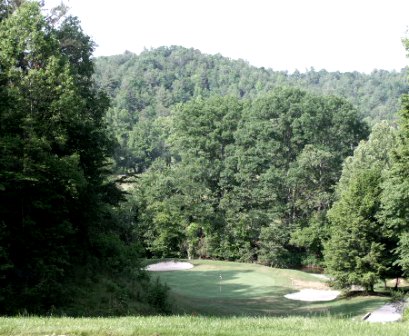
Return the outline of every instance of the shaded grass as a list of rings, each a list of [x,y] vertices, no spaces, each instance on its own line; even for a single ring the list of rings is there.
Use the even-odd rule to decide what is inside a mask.
[[[365,322],[328,317],[304,318],[299,317],[277,318],[258,317],[254,318],[244,317],[220,318],[211,317],[173,316],[167,317],[155,316],[151,317],[96,318],[39,318],[35,317],[11,318],[0,318],[0,335],[19,335],[23,336],[30,335],[74,335],[89,336],[93,335],[108,336],[130,335],[137,336],[187,336],[198,335],[251,336],[277,335],[288,336],[299,335],[308,336],[325,335],[329,336],[336,335],[357,335],[361,336],[386,335],[402,336],[407,335],[409,326],[407,322],[388,324],[372,324]]]
[[[262,265],[218,261],[200,260],[190,261],[196,266],[189,270],[166,272],[152,272],[153,277],[158,277],[171,288],[170,297],[173,304],[175,313],[184,314],[194,314],[212,316],[313,316],[327,314],[342,316],[362,316],[369,312],[378,308],[388,300],[384,296],[355,296],[339,299],[329,302],[305,302],[286,299],[283,295],[297,291],[300,287],[325,286],[324,281],[311,274],[294,270],[269,268]]]

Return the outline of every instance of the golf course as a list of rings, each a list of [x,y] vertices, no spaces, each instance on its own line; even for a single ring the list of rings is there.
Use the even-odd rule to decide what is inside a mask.
[[[150,272],[154,277],[158,277],[169,286],[171,299],[175,313],[182,314],[217,316],[316,316],[326,315],[349,317],[360,317],[383,305],[389,299],[383,296],[353,295],[347,298],[342,296],[334,300],[326,301],[310,298],[308,302],[288,299],[285,295],[297,292],[302,289],[329,290],[326,280],[313,274],[289,269],[278,269],[255,264],[204,260],[195,260],[190,262],[194,267],[190,269],[172,271]]]
[[[409,56],[409,1],[243,1],[152,1],[0,0],[0,336],[318,336],[409,336],[409,68],[404,59]]]
[[[407,324],[405,320],[395,323],[370,323],[362,319],[364,315],[384,305],[390,299],[382,294],[369,296],[362,293],[349,296],[341,295],[330,301],[310,301],[290,300],[284,296],[306,288],[330,292],[325,279],[316,275],[289,269],[277,269],[255,264],[205,260],[183,261],[169,261],[164,262],[152,261],[146,262],[147,270],[152,266],[155,271],[149,272],[154,280],[158,278],[168,285],[173,314],[169,316],[138,316],[103,318],[35,317],[0,317],[0,335],[111,335],[169,336],[186,335],[224,335],[228,336],[253,335],[361,335],[407,335]],[[165,270],[170,265],[170,270]]]

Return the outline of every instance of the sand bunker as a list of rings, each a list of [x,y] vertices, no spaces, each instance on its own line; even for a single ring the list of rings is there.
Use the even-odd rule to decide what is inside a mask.
[[[154,264],[148,265],[145,270],[152,271],[173,271],[190,269],[194,267],[191,263],[185,262],[166,261],[168,262],[162,262]]]
[[[339,296],[341,292],[339,291],[329,290],[307,289],[303,289],[298,292],[285,295],[285,297],[292,300],[305,301],[311,302],[326,301],[330,301],[334,300]]]
[[[401,319],[402,315],[401,311],[404,308],[396,304],[390,303],[389,303],[376,310],[369,315],[365,320],[369,322],[395,322]]]

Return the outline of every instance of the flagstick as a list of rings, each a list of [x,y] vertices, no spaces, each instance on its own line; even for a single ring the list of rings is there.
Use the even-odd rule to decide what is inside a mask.
[[[220,273],[219,278],[219,291],[221,294],[221,287],[222,277]]]

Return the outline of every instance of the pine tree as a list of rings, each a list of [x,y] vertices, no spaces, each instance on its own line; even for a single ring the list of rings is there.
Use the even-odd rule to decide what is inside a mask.
[[[364,286],[368,291],[372,291],[377,280],[383,279],[400,271],[394,267],[392,251],[396,243],[395,239],[386,235],[383,225],[378,219],[381,203],[382,184],[385,178],[385,173],[390,165],[390,153],[396,143],[393,129],[385,123],[376,126],[368,140],[360,143],[353,155],[345,161],[343,171],[337,187],[337,200],[329,211],[328,216],[331,225],[330,230],[330,238],[325,245],[325,262],[328,272],[334,276],[336,285],[344,288],[354,285]]]
[[[408,243],[409,229],[408,225],[409,221],[409,95],[402,96],[402,109],[400,113],[397,149],[393,153],[393,163],[391,168],[383,185],[382,198],[382,208],[379,216],[385,227],[385,233],[391,237],[399,237],[399,245],[396,251],[396,264],[402,267],[405,274],[409,274],[409,256]],[[407,48],[409,51],[409,42],[406,41]]]

